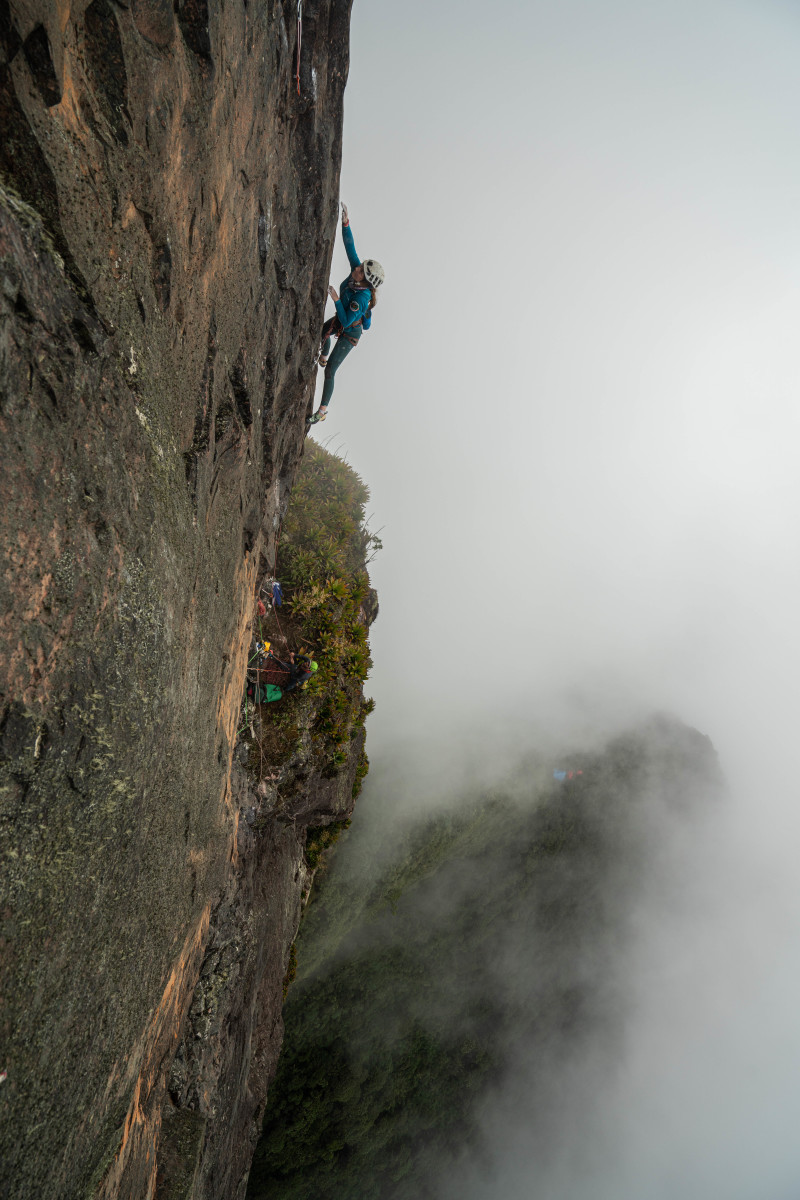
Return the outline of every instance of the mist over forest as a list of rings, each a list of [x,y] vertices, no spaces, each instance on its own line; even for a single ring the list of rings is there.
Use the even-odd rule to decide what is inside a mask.
[[[429,794],[429,815],[409,817],[388,773],[371,776],[358,823],[346,834],[309,904],[297,946],[299,970],[286,1007],[286,1041],[251,1176],[249,1196],[290,1200],[397,1200],[514,1195],[548,1198],[558,1195],[565,1161],[574,1159],[625,1055],[626,1032],[634,999],[629,981],[639,915],[669,856],[665,848],[690,835],[725,795],[716,756],[706,737],[663,716],[609,742],[602,750],[549,759],[531,750],[507,765],[491,787],[467,789],[437,810]],[[570,1170],[566,1195],[577,1195],[580,1182]]]
[[[560,1073],[570,1099],[545,1179],[526,1123],[513,1120],[531,1092],[525,1070],[480,1109],[495,1172],[453,1170],[453,1189],[465,1200],[527,1200],[535,1183],[548,1200],[793,1200],[800,1192],[800,1031],[798,1024],[800,917],[796,864],[800,795],[795,757],[800,663],[797,325],[800,313],[796,132],[800,23],[796,4],[708,1],[657,6],[617,3],[423,5],[416,0],[401,7],[369,3],[355,21],[342,189],[368,240],[384,253],[388,284],[342,407],[332,409],[324,434],[365,471],[385,548],[372,567],[382,611],[373,633],[369,751],[374,770],[355,821],[374,824],[373,852],[382,870],[397,841],[396,806],[418,818],[496,785],[528,746],[556,759],[563,744],[594,752],[650,712],[666,710],[711,737],[729,785],[723,799],[661,824],[646,845],[641,889],[625,916],[616,1065],[590,1088],[577,1068]],[[434,311],[409,342],[394,336],[387,370],[385,329],[403,329],[430,264],[446,282]],[[424,87],[407,87],[410,61]]]
[[[573,1200],[797,1200],[800,1195],[800,778],[797,773],[800,577],[800,223],[800,4],[786,0],[637,0],[277,1],[266,4],[3,0],[0,22],[0,544],[0,1195],[3,1200]],[[323,348],[343,277],[360,292],[362,336]]]

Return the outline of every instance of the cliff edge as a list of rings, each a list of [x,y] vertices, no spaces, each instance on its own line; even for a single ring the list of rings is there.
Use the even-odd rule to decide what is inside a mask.
[[[275,542],[303,445],[303,423],[313,395],[315,351],[335,231],[351,0],[305,0],[299,66],[296,4],[150,0],[1,2],[0,9],[0,424],[3,452],[1,495],[0,783],[2,1042],[7,1079],[0,1089],[0,1195],[18,1197],[234,1197],[243,1195],[253,1132],[279,1048],[282,985],[303,891],[305,827],[341,820],[348,810],[362,751],[355,735],[333,777],[299,751],[259,794],[237,741],[255,598],[275,559]]]

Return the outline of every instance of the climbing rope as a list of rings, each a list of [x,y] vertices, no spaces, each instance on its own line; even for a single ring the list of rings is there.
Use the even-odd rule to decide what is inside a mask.
[[[301,95],[300,80],[300,66],[301,50],[302,28],[302,0],[298,0],[297,7],[297,69],[296,73],[297,91],[298,95]]]
[[[283,517],[281,517],[276,538],[272,571],[273,579],[276,577],[277,569],[277,562],[278,550],[282,533]],[[281,639],[285,641],[275,605],[273,603],[273,612]],[[299,91],[299,49],[298,51],[298,93]],[[300,13],[302,0],[298,0],[298,13]]]

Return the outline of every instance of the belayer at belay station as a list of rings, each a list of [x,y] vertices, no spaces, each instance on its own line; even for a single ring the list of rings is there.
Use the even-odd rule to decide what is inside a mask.
[[[280,700],[285,694],[305,685],[318,668],[318,664],[306,654],[299,655],[289,654],[289,663],[281,662],[270,651],[267,656],[267,665],[263,668],[257,668],[256,672],[257,678],[248,680],[247,696],[256,703],[266,703]]]
[[[376,259],[360,260],[356,251],[346,205],[342,204],[342,235],[349,262],[352,269],[350,275],[342,282],[339,295],[332,285],[328,290],[336,309],[335,315],[325,322],[322,331],[319,365],[325,369],[325,378],[320,407],[308,420],[309,426],[325,419],[333,391],[336,372],[349,353],[358,343],[363,331],[370,328],[377,288],[384,282],[384,269]],[[330,347],[333,336],[338,339],[332,353]]]

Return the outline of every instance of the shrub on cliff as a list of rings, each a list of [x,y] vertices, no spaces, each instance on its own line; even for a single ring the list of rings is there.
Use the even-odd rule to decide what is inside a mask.
[[[274,765],[281,758],[276,736],[286,725],[297,729],[297,706],[308,715],[299,722],[309,724],[317,753],[325,762],[325,772],[333,775],[349,761],[353,735],[362,725],[373,704],[362,699],[362,688],[372,664],[368,644],[368,628],[377,606],[367,571],[367,564],[380,546],[380,540],[367,529],[366,508],[370,493],[360,477],[342,459],[309,442],[295,481],[278,548],[278,566],[286,601],[279,624],[291,646],[310,650],[320,667],[302,691],[288,695],[280,706],[262,708],[263,730],[256,756]],[[356,795],[369,764],[362,750],[354,790]]]
[[[291,502],[283,525],[279,556],[283,579],[296,593],[311,592],[324,581],[342,584],[365,573],[367,564],[381,546],[380,539],[368,529],[366,515],[369,490],[356,472],[344,461],[313,442],[307,442],[305,453],[294,484]],[[343,598],[343,588],[339,586],[339,599]]]

